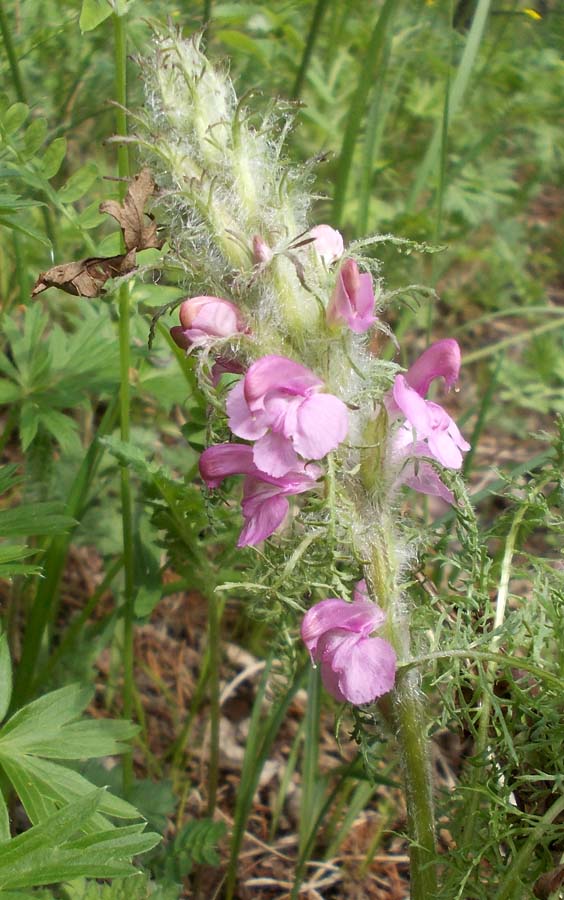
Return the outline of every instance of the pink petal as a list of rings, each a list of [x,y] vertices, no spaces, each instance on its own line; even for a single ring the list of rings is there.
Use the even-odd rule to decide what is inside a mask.
[[[453,419],[449,417],[450,421],[449,420],[448,430],[449,434],[456,445],[464,452],[466,452],[471,449],[471,445],[465,440],[456,424]]]
[[[213,336],[228,336],[245,330],[245,323],[237,306],[229,301],[212,296],[198,296],[184,300],[179,308],[180,321],[184,329],[199,328]]]
[[[360,277],[357,264],[353,259],[347,259],[342,265],[337,275],[335,287],[327,308],[327,321],[332,325],[349,323],[353,316],[353,309],[351,300],[360,284]]]
[[[462,454],[459,448],[446,431],[437,431],[431,433],[427,439],[429,450],[428,455],[434,458],[444,466],[456,470],[461,468],[463,460]]]
[[[321,675],[323,684],[328,693],[332,695],[338,702],[344,703],[347,699],[342,692],[339,685],[340,685],[341,673],[333,670],[330,661],[325,661],[320,664]]]
[[[335,261],[343,254],[344,248],[343,238],[340,232],[325,224],[321,224],[311,229],[309,233],[314,239],[313,246],[326,265],[330,265]]]
[[[386,615],[378,606],[367,600],[355,600],[352,604],[338,598],[330,598],[317,603],[305,614],[301,628],[301,636],[308,650],[312,656],[316,655],[318,642],[322,636],[337,629],[344,632],[352,632],[365,637],[382,625],[385,619]]]
[[[431,464],[423,460],[409,461],[399,476],[398,483],[404,484],[418,492],[432,496],[439,497],[447,503],[453,505],[456,503],[454,495],[442,481],[440,477]]]
[[[315,374],[305,367],[287,358],[275,355],[268,355],[259,359],[250,367],[244,380],[244,396],[249,407],[253,412],[264,408],[265,397],[270,391],[283,389],[290,394],[305,395],[313,389],[321,387],[323,383]]]
[[[247,474],[255,471],[252,448],[251,446],[231,443],[225,443],[211,446],[202,453],[199,460],[199,468],[201,476],[208,486],[215,489],[225,477],[238,474]]]
[[[268,420],[270,427],[275,431],[281,432],[285,437],[289,438],[293,435],[297,428],[297,419],[299,408],[303,401],[303,397],[299,395],[290,395],[286,392],[282,391],[271,391],[265,400],[264,412],[265,416],[265,420]]]
[[[226,404],[229,426],[234,434],[248,440],[255,440],[263,436],[268,431],[268,423],[264,421],[264,415],[260,413],[252,413],[245,399],[244,392],[244,380],[242,380],[229,391]]]
[[[186,333],[182,326],[174,326],[170,328],[170,334],[176,344],[183,349],[187,350],[191,345],[190,339]]]
[[[253,246],[253,256],[254,262],[258,264],[263,263],[268,263],[273,257],[273,253],[271,249],[260,235],[254,235],[252,240]]]
[[[353,602],[364,601],[370,601],[366,580],[362,578],[355,586],[353,593]]]
[[[240,331],[239,322],[240,320],[237,309],[231,304],[222,304],[208,305],[204,307],[193,317],[192,328],[197,329],[210,336],[225,337],[229,337],[236,334]]]
[[[244,370],[240,362],[223,357],[218,357],[211,370],[212,383],[215,388],[224,374],[242,374]]]
[[[320,459],[340,444],[346,436],[348,431],[348,412],[344,403],[334,395],[328,394],[313,394],[302,403],[298,411],[298,426],[293,438],[293,445],[297,452],[306,459]]]
[[[374,314],[375,299],[372,280],[371,276],[367,272],[359,275],[359,283],[353,305],[353,314],[348,320],[348,325],[354,333],[363,333],[370,329],[378,319]]]
[[[396,654],[390,643],[382,638],[362,638],[357,642],[341,649],[339,656],[339,669],[340,675],[338,683],[339,690],[346,699],[354,705],[369,703],[391,690],[395,684],[396,662]],[[336,668],[335,661],[338,655],[335,654],[332,669]]]
[[[250,545],[256,545],[271,535],[282,523],[289,509],[288,499],[279,494],[275,496],[267,497],[263,502],[255,503],[250,507],[243,507],[243,511],[246,521],[238,540],[237,546],[242,547]]]
[[[416,431],[419,438],[426,437],[432,428],[432,421],[427,402],[409,385],[403,375],[397,375],[392,390],[392,395],[396,408],[400,410],[408,421]]]
[[[460,348],[455,339],[443,339],[429,346],[408,370],[405,377],[409,385],[422,397],[426,396],[431,382],[436,378],[442,377],[449,388],[458,380],[461,362]]]
[[[281,434],[270,432],[258,439],[254,445],[253,452],[254,461],[257,468],[268,475],[278,478],[284,476],[291,470],[295,468],[298,462],[298,458],[290,440]]]

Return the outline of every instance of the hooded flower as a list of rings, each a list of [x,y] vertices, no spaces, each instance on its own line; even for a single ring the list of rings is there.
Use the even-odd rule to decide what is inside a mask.
[[[393,439],[392,454],[397,461],[408,460],[399,479],[420,492],[438,496],[450,503],[454,502],[453,494],[442,482],[435,469],[421,457],[433,458],[447,469],[460,469],[463,458],[462,454],[471,448],[462,436],[455,422],[439,404],[424,398],[434,378],[443,378],[448,388],[457,382],[460,369],[460,347],[454,339],[444,339],[429,346],[404,375],[397,375],[392,390],[385,401],[389,413],[404,420]]]
[[[184,300],[180,307],[179,312],[181,325],[171,328],[171,334],[175,342],[183,349],[187,349],[204,345],[217,338],[227,338],[247,331],[245,323],[238,308],[232,302],[212,296],[198,296]]]
[[[332,598],[319,602],[307,612],[302,622],[301,635],[313,661],[320,664],[323,683],[328,691],[340,702],[348,701],[355,705],[369,703],[391,690],[394,684],[396,667],[396,653],[389,642],[381,638],[370,637],[371,633],[383,625],[386,616],[383,610],[368,599],[365,582],[361,581],[357,586],[352,604],[338,598]]]
[[[248,445],[226,443],[212,446],[205,450],[200,457],[199,466],[202,478],[210,488],[216,488],[227,476],[244,474],[242,509],[245,525],[239,537],[238,546],[255,545],[266,539],[281,525],[289,510],[288,496],[302,493],[314,487],[322,472],[320,468],[313,464],[305,465],[299,461],[295,469],[287,472],[283,477],[275,478],[259,470],[253,460],[253,448]]]
[[[348,429],[348,414],[345,404],[332,394],[322,393],[323,382],[307,368],[285,357],[269,355],[261,358],[250,367],[245,377],[231,391],[227,399],[229,425],[234,434],[244,439],[254,441],[253,452],[254,464],[265,474],[277,478],[298,470],[301,463],[299,458],[319,460],[336,447],[346,436]]]
[[[356,262],[352,259],[347,259],[340,268],[334,290],[327,309],[327,319],[330,325],[347,325],[354,333],[363,333],[370,329],[377,319],[374,313],[375,299],[371,275],[367,273],[360,273]]]
[[[325,224],[321,224],[311,229],[309,235],[314,238],[313,242],[313,246],[320,257],[327,266],[331,264],[341,257],[344,251],[344,245],[342,236],[339,231]]]

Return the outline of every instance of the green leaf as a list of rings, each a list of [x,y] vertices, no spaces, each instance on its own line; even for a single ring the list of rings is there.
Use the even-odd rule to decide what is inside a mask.
[[[22,155],[27,159],[31,159],[37,152],[44,142],[47,134],[47,121],[43,118],[39,118],[32,121],[26,130],[23,136],[23,140],[24,146]]]
[[[7,635],[3,632],[0,636],[0,722],[4,719],[10,703],[12,690],[12,672],[10,652],[8,642]]]
[[[41,165],[44,177],[50,179],[56,175],[66,155],[67,142],[65,137],[61,137],[54,140],[46,149],[41,160]]]
[[[79,27],[83,33],[94,29],[112,14],[113,10],[108,0],[83,0],[79,21]]]
[[[18,131],[29,115],[29,107],[24,103],[18,102],[13,105],[7,110],[3,116],[2,124],[3,128],[8,135]]]
[[[23,402],[20,412],[20,420],[19,427],[22,450],[26,451],[36,437],[39,425],[39,410],[37,404],[32,401]]]
[[[80,877],[103,878],[122,877],[133,874],[135,870],[130,863],[131,858],[152,848],[160,841],[160,835],[142,832],[142,826],[131,826],[92,833],[89,826],[103,802],[104,791],[95,790],[79,800],[66,805],[43,822],[11,840],[3,847],[0,857],[0,890],[25,888],[65,881]],[[80,831],[90,831],[86,837],[76,837]]]
[[[125,752],[128,748],[127,742],[138,733],[138,725],[124,721],[105,719],[86,719],[69,725],[50,733],[42,732],[30,736],[25,745],[25,752],[56,759],[80,759],[112,755]],[[19,750],[23,749],[19,744]]]
[[[19,195],[16,194],[0,193],[0,215],[2,215],[16,211],[21,209],[32,208],[40,206],[45,206],[45,204],[39,201],[35,200],[22,199]]]
[[[28,737],[35,737],[38,731],[49,730],[60,728],[67,723],[79,717],[89,701],[92,694],[92,688],[72,684],[51,692],[31,702],[16,712],[11,718],[7,724],[0,729],[0,747],[8,735],[13,736],[16,732],[24,747]]]
[[[72,838],[73,835],[80,831],[81,826],[96,812],[103,798],[104,789],[95,789],[85,797],[73,803],[69,804],[49,818],[45,823],[35,827],[11,840],[8,848],[4,848],[0,860],[0,886],[4,886],[5,882],[3,877],[8,867],[21,860],[25,860],[27,855],[42,847],[60,845]]]
[[[99,202],[95,201],[87,206],[80,214],[78,218],[78,221],[81,227],[88,230],[98,226],[107,220],[107,216],[99,212]]]
[[[53,535],[69,531],[77,523],[74,519],[63,513],[61,504],[48,501],[29,505],[24,505],[11,509],[0,510],[0,537],[36,535]]]
[[[51,249],[51,241],[38,231],[27,226],[22,225],[22,223],[5,216],[0,216],[0,225],[23,234],[37,241],[47,247]],[[37,205],[44,205],[42,204],[34,204]]]
[[[12,383],[5,379],[0,379],[0,404],[9,404],[15,402],[19,397],[21,392],[19,386]]]
[[[80,797],[86,796],[92,788],[92,784],[77,772],[63,765],[26,754],[5,757],[5,751],[10,751],[11,747],[7,746],[2,749],[2,764],[15,787],[31,819],[36,822],[43,820],[46,814],[50,814],[53,808]],[[139,819],[139,813],[130,803],[105,791],[100,803],[99,814],[95,818],[96,827],[111,828],[111,823],[104,818],[106,815],[124,819]],[[28,806],[23,791],[34,789],[33,805]],[[64,731],[60,737],[64,741]]]
[[[5,799],[1,790],[0,791],[0,843],[10,840],[10,834],[9,815]],[[5,900],[4,896],[2,900]]]
[[[65,454],[70,455],[80,453],[81,445],[76,422],[70,417],[55,409],[43,409],[40,414],[40,420],[42,425],[50,432]]]
[[[22,477],[18,473],[18,466],[15,464],[6,465],[0,466],[0,495],[6,493],[7,491],[21,483]]]
[[[75,202],[84,196],[90,188],[96,179],[98,174],[98,166],[93,162],[89,162],[78,170],[72,175],[58,192],[58,196],[61,202],[66,203]]]

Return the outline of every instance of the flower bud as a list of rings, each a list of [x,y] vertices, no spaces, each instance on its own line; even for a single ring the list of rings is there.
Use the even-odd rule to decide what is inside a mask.
[[[352,259],[346,259],[339,271],[335,288],[327,309],[327,319],[330,325],[345,324],[355,333],[365,333],[376,321],[376,317],[373,313],[375,301],[371,275],[367,273],[360,273],[356,262]]]
[[[212,296],[198,296],[184,300],[179,311],[181,325],[171,328],[171,334],[177,345],[185,349],[204,345],[218,338],[228,338],[247,331],[244,321],[238,308],[232,302]]]
[[[309,235],[314,238],[313,246],[320,257],[327,266],[331,264],[341,257],[344,251],[344,245],[342,236],[339,231],[325,224],[321,224],[311,229]]]

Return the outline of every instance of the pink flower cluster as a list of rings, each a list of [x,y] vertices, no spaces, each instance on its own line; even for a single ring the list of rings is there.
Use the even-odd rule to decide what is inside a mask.
[[[454,505],[455,500],[451,491],[445,486],[435,468],[425,458],[435,460],[444,467],[456,470],[462,466],[462,453],[471,448],[462,436],[455,422],[440,405],[425,398],[432,381],[442,377],[449,389],[458,379],[461,362],[459,343],[452,339],[443,339],[428,347],[404,375],[397,375],[390,393],[385,400],[389,414],[399,425],[392,440],[391,454],[394,461],[402,466],[399,481],[422,493],[437,496]]]
[[[307,368],[285,357],[268,354],[251,365],[243,379],[231,390],[227,399],[228,424],[235,436],[255,442],[251,445],[228,443],[209,447],[200,457],[200,472],[209,487],[215,487],[227,476],[237,474],[245,475],[242,508],[245,524],[237,546],[259,543],[273,533],[283,522],[289,507],[287,497],[313,488],[323,471],[310,460],[320,460],[346,438],[348,428],[348,413],[345,404],[332,394],[322,393],[323,382]]]
[[[390,643],[383,638],[371,637],[372,633],[382,626],[386,617],[385,612],[368,598],[365,580],[357,584],[352,602],[347,602],[339,598],[332,598],[321,601],[311,608],[304,617],[301,628],[301,635],[313,662],[320,665],[323,684],[329,693],[339,701],[357,705],[369,703],[391,690],[394,686],[396,669],[396,654]]]
[[[325,391],[323,382],[310,370],[285,356],[267,355],[254,362],[245,373],[240,361],[219,356],[212,371],[215,384],[225,371],[245,376],[231,390],[226,401],[229,426],[235,436],[252,444],[228,443],[210,447],[201,455],[200,472],[209,487],[217,487],[224,478],[233,475],[244,475],[242,508],[245,524],[238,545],[256,544],[271,535],[282,523],[289,509],[288,497],[312,489],[323,473],[312,461],[319,461],[343,441],[348,432],[348,412],[341,399]],[[404,375],[397,375],[385,402],[390,418],[397,422],[390,447],[391,460],[399,471],[396,481],[454,504],[453,496],[429,460],[435,460],[446,468],[460,469],[463,452],[470,449],[453,420],[439,404],[425,399],[432,380],[442,377],[449,388],[456,382],[460,368],[460,350],[455,340],[445,339],[429,347]],[[174,341],[185,350],[212,346],[218,341],[250,333],[239,307],[227,299],[210,296],[198,296],[184,300],[180,307],[180,325],[170,329]],[[366,333],[376,322],[375,298],[371,275],[359,271],[356,261],[349,257],[340,264],[326,314],[329,327],[347,327],[356,334]],[[340,233],[326,224],[311,228],[309,245],[327,267],[342,258],[345,248]],[[275,254],[258,234],[253,240],[254,259],[267,266]]]

